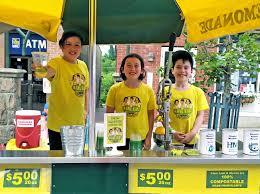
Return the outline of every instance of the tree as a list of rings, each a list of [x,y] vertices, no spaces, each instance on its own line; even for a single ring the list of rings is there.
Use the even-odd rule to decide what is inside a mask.
[[[113,75],[113,74],[116,70],[116,59],[115,50],[113,46],[111,44],[109,51],[103,56],[102,57],[102,68],[101,77],[102,75],[101,85],[100,104],[105,104],[106,98],[108,91],[113,84],[114,84]]]
[[[111,72],[109,73],[102,73],[102,80],[101,91],[100,100],[101,106],[103,103],[104,105],[106,101],[106,97],[108,92],[110,88],[114,83],[113,77],[113,73]]]
[[[198,48],[198,52],[195,58],[197,63],[200,64],[196,70],[204,72],[198,75],[200,81],[197,82],[198,85],[211,86],[215,83],[224,83],[224,93],[230,93],[232,84],[231,81],[231,74],[237,71],[241,70],[250,74],[250,77],[255,77],[257,72],[260,72],[259,63],[260,65],[260,45],[256,42],[257,38],[259,38],[259,34],[244,33],[234,36],[228,36],[219,44],[216,39],[211,41],[201,43],[196,45],[188,44],[185,45],[188,50],[194,46]],[[217,49],[221,52],[212,52],[212,49]]]
[[[115,49],[113,45],[110,45],[110,47],[108,51],[108,55],[109,59],[110,59],[115,61],[116,59],[116,53]]]
[[[241,70],[248,73],[251,77],[255,77],[260,70],[259,66],[260,62],[260,46],[256,41],[260,34],[255,35],[248,33],[245,33],[234,36],[228,36],[221,42],[214,40],[197,44],[199,45],[186,44],[186,49],[190,49],[196,45],[198,52],[195,58],[196,62],[199,66],[195,70],[201,71],[198,75],[199,81],[195,84],[202,86],[211,86],[216,83],[223,83],[224,85],[222,100],[223,109],[221,109],[221,115],[219,119],[222,127],[229,127],[229,120],[233,121],[235,114],[231,113],[230,109],[225,108],[230,106],[230,104],[237,104],[237,101],[232,100],[234,96],[230,93],[232,84],[231,79],[231,75],[235,72]],[[215,49],[215,52],[212,52],[212,49]],[[218,48],[219,52],[216,52]]]
[[[108,54],[104,54],[106,55],[102,56],[102,73],[106,73],[106,74],[111,72],[115,72],[116,68],[116,61],[111,59]]]

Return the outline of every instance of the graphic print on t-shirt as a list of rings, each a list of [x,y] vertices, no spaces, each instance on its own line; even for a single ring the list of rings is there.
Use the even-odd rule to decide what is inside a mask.
[[[74,74],[72,77],[72,88],[74,91],[76,96],[81,97],[84,95],[85,87],[85,76],[83,74],[77,73],[78,74]]]
[[[125,113],[126,111],[127,116],[129,117],[133,117],[137,116],[141,109],[141,102],[139,98],[135,96],[129,96],[125,97],[122,103],[122,108]]]
[[[184,98],[179,98],[181,99],[176,99],[171,103],[173,103],[172,108],[173,106],[173,113],[175,114],[177,118],[182,119],[188,119],[190,116],[192,112],[193,106],[193,105],[190,99]]]

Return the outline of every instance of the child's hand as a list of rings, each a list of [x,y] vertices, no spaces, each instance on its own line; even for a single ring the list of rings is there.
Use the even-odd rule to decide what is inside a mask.
[[[32,66],[32,70],[35,70],[38,65],[33,63],[32,62],[31,68]]]
[[[194,137],[195,137],[196,133],[195,133],[191,131],[191,132],[188,133],[184,135],[184,138],[181,143],[187,143],[191,142]]]
[[[143,149],[145,150],[149,150],[151,147],[151,138],[147,137],[144,142]]]
[[[31,68],[33,72],[34,70],[33,76],[37,78],[43,78],[47,76],[47,70],[48,72],[47,66],[43,66],[40,64],[38,64],[32,63]]]
[[[56,71],[52,68],[48,66],[46,66],[47,72],[47,78],[53,78],[55,75]]]
[[[181,133],[182,132],[175,131],[173,135],[175,140],[179,142],[184,143],[182,142],[185,137],[185,134]]]
[[[34,71],[39,67],[41,67],[41,65],[39,64],[32,63],[31,65],[31,69]]]

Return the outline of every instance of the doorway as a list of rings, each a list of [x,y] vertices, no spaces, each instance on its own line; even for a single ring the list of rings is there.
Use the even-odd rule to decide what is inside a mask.
[[[30,73],[31,71],[31,57],[11,56],[10,59],[10,68],[19,69],[23,69],[27,71],[22,79],[21,86],[21,107],[24,109],[29,109],[42,111],[45,103],[46,101],[46,95],[43,91],[43,84],[42,79],[38,79],[34,77],[32,77]]]

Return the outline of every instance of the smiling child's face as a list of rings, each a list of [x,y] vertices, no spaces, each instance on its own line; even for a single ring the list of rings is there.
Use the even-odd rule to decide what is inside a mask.
[[[180,60],[177,60],[174,66],[174,68],[172,68],[172,74],[174,75],[176,82],[188,82],[188,81],[192,74],[192,70],[190,62],[188,60],[184,61],[182,59],[178,59]]]

